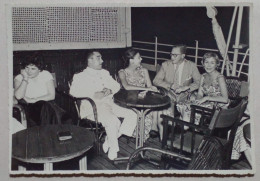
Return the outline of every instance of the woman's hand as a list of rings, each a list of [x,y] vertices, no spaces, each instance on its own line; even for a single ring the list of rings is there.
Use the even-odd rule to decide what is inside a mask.
[[[25,69],[21,69],[21,74],[23,77],[23,79],[28,80],[29,77],[28,74]]]
[[[200,99],[195,100],[195,103],[198,105],[200,105],[205,102],[208,101],[208,97],[206,96]]]
[[[158,92],[158,91],[157,87],[153,86],[151,86],[150,89],[150,91],[157,92]]]

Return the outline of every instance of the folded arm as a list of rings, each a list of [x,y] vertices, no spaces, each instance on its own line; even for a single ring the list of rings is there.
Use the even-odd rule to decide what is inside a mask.
[[[167,82],[164,80],[166,75],[166,73],[163,65],[162,65],[159,71],[156,75],[153,81],[153,83],[155,86],[159,86],[164,88],[168,90],[171,88],[172,84]]]

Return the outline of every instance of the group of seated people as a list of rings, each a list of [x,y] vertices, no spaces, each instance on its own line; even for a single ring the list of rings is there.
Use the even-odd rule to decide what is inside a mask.
[[[178,45],[173,47],[170,55],[171,59],[163,63],[153,81],[150,80],[148,70],[141,66],[142,59],[140,53],[134,49],[128,49],[123,56],[128,66],[118,72],[119,82],[112,78],[109,72],[102,68],[103,61],[102,56],[99,51],[91,51],[86,58],[87,66],[83,71],[74,75],[69,94],[75,97],[88,97],[94,100],[97,106],[98,120],[105,127],[106,133],[105,141],[103,144],[103,151],[107,153],[110,160],[117,158],[117,153],[119,150],[118,139],[121,135],[134,136],[137,122],[137,116],[135,112],[129,108],[121,107],[113,102],[113,95],[120,90],[121,86],[127,90],[137,90],[158,91],[157,87],[162,87],[168,91],[168,95],[171,100],[171,105],[167,110],[151,111],[145,118],[145,139],[148,139],[150,131],[158,131],[161,139],[163,130],[160,115],[162,112],[169,115],[174,116],[175,105],[181,114],[183,120],[189,121],[190,111],[190,105],[195,104],[210,107],[217,106],[226,107],[229,103],[226,84],[224,76],[217,71],[220,62],[216,53],[206,53],[203,57],[203,65],[206,72],[202,76],[199,72],[196,64],[190,61],[185,58],[186,50],[186,45]],[[42,108],[50,105],[45,103],[55,99],[55,89],[52,75],[47,71],[42,69],[37,60],[27,61],[24,69],[22,69],[20,74],[14,78],[14,95],[16,99],[22,101],[25,105],[27,114],[30,118],[28,126],[42,125],[43,119],[41,113]],[[82,101],[80,109],[81,118],[93,119],[94,115],[91,105],[86,101]],[[198,89],[196,96],[193,99],[187,100],[188,94]],[[119,117],[124,118],[123,122],[119,121]]]

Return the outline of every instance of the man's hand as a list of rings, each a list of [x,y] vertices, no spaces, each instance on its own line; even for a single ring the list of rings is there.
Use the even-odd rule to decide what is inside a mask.
[[[176,93],[179,93],[187,91],[189,88],[188,86],[182,86],[184,87],[180,87],[175,90]]]
[[[108,96],[108,95],[112,94],[112,90],[107,88],[105,88],[101,91],[104,92],[104,96]]]
[[[102,91],[98,91],[100,92],[95,92],[94,97],[96,99],[101,99],[105,97],[105,93]]]

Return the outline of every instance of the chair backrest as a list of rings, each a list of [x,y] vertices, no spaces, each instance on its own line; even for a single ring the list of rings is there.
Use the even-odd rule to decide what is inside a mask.
[[[57,88],[57,84],[56,73],[51,73],[53,77],[54,81],[54,85],[56,89]]]
[[[15,104],[14,106],[13,104],[13,117],[17,119],[26,129],[27,127],[27,123],[26,116],[24,108],[20,105],[19,104]]]
[[[215,128],[225,128],[229,128],[224,130],[228,131],[230,130],[229,136],[227,137],[223,143],[223,169],[227,169],[230,167],[232,150],[233,145],[235,138],[236,133],[241,119],[243,116],[243,115],[248,103],[247,97],[246,97],[242,99],[238,105],[233,108],[228,109],[224,109],[220,110],[220,112],[218,118],[216,122]],[[219,137],[219,139],[223,141],[223,139],[220,139]]]
[[[235,123],[240,121],[246,108],[247,104],[247,98],[243,98],[238,105],[232,108],[225,109],[221,109],[219,112],[218,117],[217,115],[216,119],[214,128],[227,128],[233,126]]]
[[[226,82],[228,94],[228,97],[232,99],[232,98],[236,98],[239,97],[242,83],[241,79],[237,77],[232,76],[228,76],[227,78],[226,76]]]

